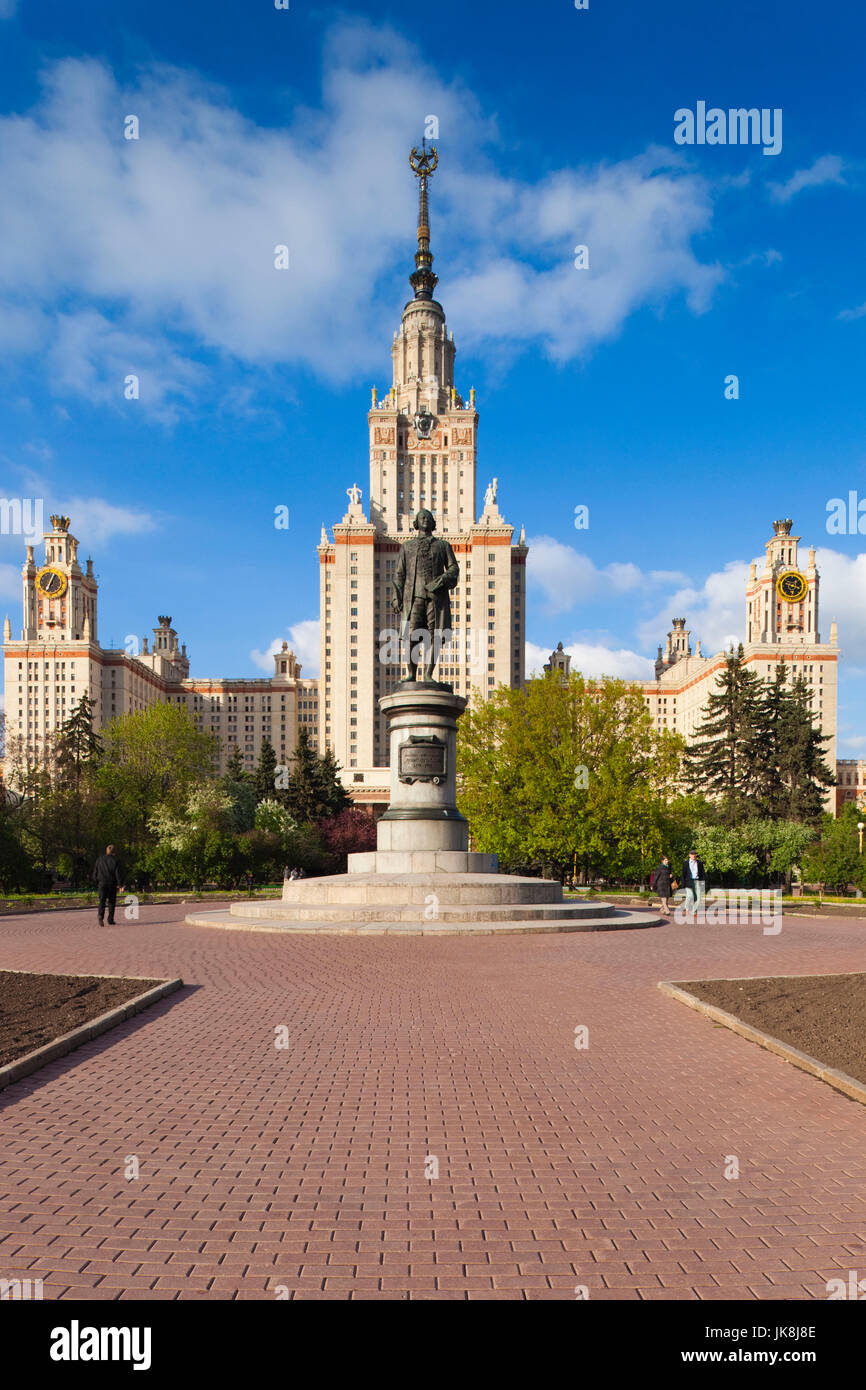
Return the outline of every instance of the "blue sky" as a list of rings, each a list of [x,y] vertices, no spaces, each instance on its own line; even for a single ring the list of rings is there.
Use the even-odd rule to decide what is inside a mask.
[[[198,675],[256,675],[273,641],[289,637],[314,673],[319,528],[342,517],[350,483],[367,489],[366,418],[371,384],[389,386],[391,336],[411,290],[415,189],[406,158],[431,113],[439,119],[440,167],[431,184],[432,242],[462,390],[475,385],[481,418],[479,488],[496,474],[502,512],[530,538],[529,658],[563,640],[584,669],[639,676],[677,613],[710,651],[743,631],[743,577],[781,515],[820,553],[823,636],[836,616],[841,646],[840,755],[866,754],[866,560],[860,535],[827,535],[827,500],[866,488],[863,465],[866,284],[863,247],[866,114],[861,85],[866,19],[854,1],[685,7],[671,0],[542,4],[330,7],[293,0],[287,12],[264,3],[0,0],[0,495],[44,496],[46,510],[68,510],[100,577],[101,640],[149,631],[160,612],[171,612]],[[706,105],[782,109],[782,151],[774,156],[753,145],[675,145],[674,111]],[[21,538],[0,536],[0,605],[20,627]],[[274,272],[273,245],[289,245],[291,269]],[[126,373],[141,376],[141,399],[123,399]],[[590,246],[590,269],[573,268],[574,245]],[[274,507],[290,507],[290,530],[273,529]],[[140,140],[122,139],[127,114],[139,116]],[[589,506],[590,529],[574,531],[575,505]],[[725,400],[724,380],[739,376],[739,400]]]

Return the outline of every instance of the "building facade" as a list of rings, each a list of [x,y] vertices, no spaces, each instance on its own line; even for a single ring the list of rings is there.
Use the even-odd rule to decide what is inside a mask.
[[[792,535],[791,519],[775,520],[763,564],[753,560],[745,589],[744,664],[765,680],[772,680],[778,663],[785,661],[791,680],[801,675],[808,686],[814,723],[829,740],[823,753],[828,766],[837,770],[837,780],[847,779],[858,764],[836,763],[838,643],[836,622],[831,622],[828,641],[822,643],[819,625],[820,576],[816,568],[814,547],[810,547],[805,568],[800,565],[798,548],[801,537]],[[658,646],[654,681],[641,683],[643,696],[657,729],[669,729],[693,743],[703,719],[708,696],[716,689],[717,677],[724,669],[726,652],[705,656],[698,640],[693,648],[685,618],[674,618],[664,646]],[[827,809],[834,809],[838,800],[836,788],[827,794]],[[561,666],[561,646],[550,656],[553,667]]]
[[[382,400],[374,387],[368,416],[369,489],[366,509],[358,485],[347,488],[348,508],[329,538],[324,525],[318,551],[320,567],[320,747],[333,749],[348,790],[359,803],[388,803],[388,746],[385,720],[376,703],[401,679],[398,622],[391,609],[391,583],[401,545],[412,532],[413,517],[421,507],[434,513],[438,534],[448,539],[460,566],[459,584],[452,593],[453,635],[441,651],[435,675],[465,696],[476,688],[484,697],[500,684],[521,687],[524,681],[526,544],[522,527],[518,539],[498,508],[496,478],[487,486],[480,516],[476,512],[478,413],[473,389],[466,399],[454,385],[455,344],[446,326],[444,308],[432,296],[437,282],[430,245],[427,180],[436,164],[435,151],[413,152],[413,167],[419,179],[419,218],[412,298],[406,305],[392,344],[392,382]]]
[[[288,764],[296,745],[299,729],[305,726],[316,743],[318,727],[318,681],[301,677],[301,668],[286,642],[274,656],[274,676],[257,679],[190,678],[186,644],[180,644],[170,616],[160,616],[151,639],[131,640],[121,649],[102,647],[98,633],[98,588],[90,558],[83,572],[78,561],[78,540],[69,532],[69,517],[51,516],[51,531],[44,533],[45,561],[38,567],[31,544],[23,570],[23,624],[20,637],[13,639],[10,618],[5,619],[3,640],[6,750],[3,773],[6,784],[14,787],[17,769],[41,758],[84,693],[92,700],[96,731],[113,718],[166,702],[186,709],[199,729],[219,736],[218,769],[222,771],[235,745],[242,751],[246,768],[253,768],[265,739],[271,742],[281,763]]]

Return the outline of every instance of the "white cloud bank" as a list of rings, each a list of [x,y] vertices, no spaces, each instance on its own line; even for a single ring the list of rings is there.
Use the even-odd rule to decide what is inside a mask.
[[[546,610],[550,613],[566,612],[583,602],[605,595],[623,595],[648,586],[687,582],[687,576],[675,571],[652,571],[647,574],[633,563],[615,562],[600,568],[586,555],[552,537],[543,535],[528,540],[527,577],[528,589],[541,592]]]
[[[631,312],[682,295],[695,313],[706,308],[723,271],[698,261],[690,241],[709,227],[713,209],[707,184],[673,151],[652,151],[617,164],[557,171],[537,182],[502,176],[494,164],[499,151],[495,129],[461,83],[444,81],[406,40],[364,21],[344,20],[325,39],[321,109],[295,109],[282,129],[261,128],[233,108],[226,93],[193,73],[158,64],[142,70],[136,85],[122,87],[102,61],[71,57],[46,65],[40,99],[30,112],[0,117],[0,352],[38,354],[48,361],[55,392],[169,415],[204,389],[206,368],[193,358],[202,351],[257,368],[299,363],[328,380],[342,380],[381,364],[378,344],[394,323],[393,268],[411,269],[416,191],[407,167],[407,145],[419,137],[419,111],[435,111],[443,131],[462,132],[433,181],[433,242],[457,244],[443,293],[464,342],[496,340],[541,349],[557,360],[578,356],[619,332]],[[123,401],[123,377],[141,375],[141,402]],[[590,270],[573,268],[576,244],[590,246]],[[123,139],[124,117],[139,117],[140,139]],[[290,269],[273,268],[277,245],[289,246]]]

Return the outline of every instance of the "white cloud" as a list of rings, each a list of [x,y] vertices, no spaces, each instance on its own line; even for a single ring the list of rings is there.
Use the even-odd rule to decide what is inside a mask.
[[[654,672],[653,661],[639,654],[624,648],[614,649],[595,643],[576,642],[562,647],[572,658],[571,669],[585,676],[592,677],[606,676],[624,679],[651,680]],[[551,651],[531,642],[525,642],[526,675],[542,674],[545,663],[549,662]]]
[[[165,416],[204,389],[202,368],[190,359],[201,350],[258,368],[298,363],[332,381],[376,366],[377,344],[395,322],[394,267],[410,272],[416,190],[407,168],[407,143],[418,135],[419,109],[436,112],[444,130],[460,130],[468,164],[450,151],[433,183],[433,244],[449,239],[463,268],[448,283],[448,307],[465,342],[489,339],[539,346],[557,360],[579,355],[618,332],[631,312],[683,294],[694,312],[704,309],[723,272],[698,260],[690,243],[712,220],[708,186],[674,153],[656,151],[613,165],[557,171],[537,183],[506,177],[497,168],[501,148],[494,125],[460,82],[445,82],[407,42],[364,21],[344,20],[325,42],[321,109],[297,108],[284,129],[259,127],[231,106],[226,93],[196,75],[159,64],[143,70],[134,85],[121,87],[103,62],[69,57],[46,67],[42,95],[30,113],[0,117],[0,350],[47,354],[56,392],[129,408],[120,385],[128,371],[142,375],[141,407]],[[140,140],[124,140],[122,122],[128,112],[140,118]],[[589,244],[591,270],[573,269],[573,246]],[[274,247],[289,246],[290,270],[274,270]]]
[[[623,594],[633,592],[648,584],[663,584],[688,579],[676,571],[653,571],[646,575],[633,563],[613,562],[599,569],[590,558],[552,537],[542,535],[529,540],[527,571],[530,589],[541,589],[547,610],[552,613],[568,611],[580,603],[603,594]]]
[[[697,640],[701,640],[703,655],[710,655],[744,639],[745,603],[745,584],[749,569],[748,562],[731,561],[722,570],[711,573],[700,588],[687,584],[678,587],[654,616],[640,623],[637,630],[640,640],[647,646],[658,646],[670,629],[672,616],[686,617],[693,651]]]
[[[465,321],[464,337],[472,345],[493,339],[540,343],[555,361],[582,355],[619,332],[628,316],[641,306],[658,307],[672,295],[684,294],[692,312],[704,312],[723,273],[721,267],[699,263],[691,249],[691,237],[707,229],[712,216],[708,186],[668,151],[652,150],[637,158],[592,169],[558,171],[536,185],[511,184],[496,190],[494,227],[502,245],[489,244],[483,270],[469,269],[449,287],[449,303],[455,303]],[[589,269],[574,268],[574,248],[580,244],[588,247]]]
[[[83,548],[89,545],[100,546],[112,538],[146,533],[154,528],[155,520],[149,513],[115,505],[100,498],[75,496],[50,508],[57,514],[67,515],[71,518],[70,531],[81,541]],[[46,505],[45,524],[50,527],[49,510]]]
[[[854,321],[866,316],[866,301],[862,304],[852,309],[848,309],[840,311],[836,318],[845,321]]]
[[[787,202],[803,189],[831,184],[845,185],[845,181],[842,176],[843,162],[839,156],[825,155],[818,158],[810,168],[798,170],[785,183],[769,183],[770,196],[777,202]]]
[[[304,679],[319,675],[320,653],[320,621],[311,619],[301,621],[286,628],[287,637],[274,638],[264,653],[255,648],[249,654],[254,663],[269,674],[273,674],[273,657],[276,652],[280,651],[284,640],[288,640],[290,646],[301,665],[301,674]]]

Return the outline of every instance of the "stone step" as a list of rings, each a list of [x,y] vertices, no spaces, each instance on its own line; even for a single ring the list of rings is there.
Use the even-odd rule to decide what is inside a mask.
[[[616,910],[608,904],[529,903],[516,901],[496,902],[471,902],[438,906],[434,916],[433,905],[425,906],[423,902],[408,904],[404,900],[400,902],[343,902],[259,904],[240,903],[232,905],[230,911],[235,915],[253,919],[299,921],[311,920],[360,922],[391,921],[484,921],[532,919],[578,919],[582,917],[608,917]]]
[[[296,881],[285,886],[280,906],[304,906],[334,904],[363,904],[398,907],[414,904],[428,905],[433,895],[440,905],[538,903],[563,904],[560,884],[549,880],[498,875],[464,874],[459,875],[430,873],[421,875],[343,875],[326,878]]]
[[[374,922],[295,921],[272,919],[254,919],[227,912],[197,912],[186,917],[188,925],[221,929],[298,934],[383,935],[503,935],[538,933],[606,931],[640,929],[661,926],[670,920],[648,912],[612,909],[609,915],[581,916],[568,919],[527,919],[502,922],[458,922],[454,921]]]

